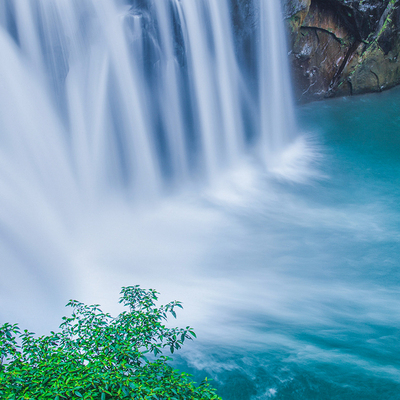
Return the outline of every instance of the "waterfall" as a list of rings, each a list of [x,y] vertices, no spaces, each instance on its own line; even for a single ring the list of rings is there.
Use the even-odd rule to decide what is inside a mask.
[[[84,232],[90,240],[101,228],[90,228],[88,221],[98,221],[107,216],[111,209],[104,204],[142,204],[198,182],[205,184],[249,157],[262,169],[273,169],[279,157],[296,137],[284,29],[278,0],[1,0],[0,9],[0,257],[3,261],[0,293],[35,293],[38,299],[53,286],[55,294],[67,279],[76,280],[69,266],[74,265],[76,272],[83,268],[74,261],[84,250],[79,238]],[[106,243],[120,241],[118,234]],[[107,234],[120,230],[112,227]]]
[[[75,190],[93,196],[112,187],[137,196],[158,193],[167,187],[181,184],[185,181],[212,177],[220,170],[235,164],[242,155],[255,152],[266,164],[289,143],[295,131],[292,112],[283,27],[279,1],[265,0],[244,1],[216,0],[121,1],[65,0],[45,1],[5,0],[1,3],[0,40],[2,89],[0,95],[1,161],[3,165],[0,176],[4,185],[10,185],[6,168],[27,170],[22,174],[47,192],[55,189],[48,179],[66,184],[65,191]],[[251,38],[254,48],[242,50],[243,32],[231,9],[245,5],[253,15]]]

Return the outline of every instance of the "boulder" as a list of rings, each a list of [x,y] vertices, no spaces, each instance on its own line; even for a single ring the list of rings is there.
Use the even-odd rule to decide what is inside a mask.
[[[399,0],[285,0],[284,11],[290,34],[290,58],[292,63],[296,97],[301,102],[316,100],[333,96],[357,94],[382,90],[400,83],[400,65],[398,61],[400,50],[400,23]]]

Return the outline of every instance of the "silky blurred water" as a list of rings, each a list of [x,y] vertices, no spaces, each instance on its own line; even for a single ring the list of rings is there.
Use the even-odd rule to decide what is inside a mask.
[[[202,375],[196,368],[212,376],[224,399],[398,399],[400,391],[400,354],[398,349],[400,321],[399,221],[400,119],[399,115],[400,91],[396,89],[385,93],[324,101],[300,107],[298,113],[302,130],[313,132],[321,155],[318,170],[321,176],[302,185],[277,184],[278,201],[271,207],[271,193],[266,190],[255,211],[235,214],[236,220],[243,230],[240,240],[219,263],[231,281],[235,275],[237,286],[229,292],[226,302],[213,321],[220,324],[220,329],[211,335],[214,344],[199,344],[185,354],[189,363],[183,364],[200,379]]]
[[[297,180],[289,180],[276,172],[267,174],[248,161],[224,175],[212,188],[192,189],[134,211],[124,204],[105,206],[104,212],[86,213],[74,238],[72,253],[75,269],[64,270],[66,280],[59,282],[60,269],[55,267],[55,276],[42,276],[33,270],[25,283],[21,278],[8,293],[2,290],[2,314],[40,333],[53,329],[59,322],[67,296],[91,303],[102,303],[106,310],[116,313],[117,292],[122,285],[139,284],[160,290],[162,301],[181,299],[185,308],[171,324],[193,326],[198,336],[196,342],[186,344],[180,356],[174,355],[175,365],[188,370],[200,381],[204,376],[210,376],[224,399],[397,399],[400,387],[400,358],[398,347],[400,322],[399,263],[399,175],[400,119],[397,112],[400,102],[400,91],[396,89],[381,94],[331,100],[311,104],[298,109],[299,125],[306,134],[310,156],[308,164],[296,166]],[[16,287],[20,298],[8,303]],[[305,154],[305,145],[293,150]],[[24,293],[20,286],[29,283]]]
[[[170,0],[166,6],[156,1],[40,1],[8,0],[0,4],[0,50],[4,61],[0,65],[0,321],[16,322],[40,335],[58,327],[69,298],[103,305],[105,310],[116,314],[119,287],[136,284],[161,291],[161,301],[182,300],[185,308],[172,324],[192,325],[199,338],[185,347],[175,363],[198,377],[211,376],[223,399],[399,399],[400,380],[398,343],[400,318],[399,273],[399,118],[400,91],[396,89],[381,94],[324,101],[297,108],[298,130],[294,129],[288,78],[267,80],[265,70],[274,77],[285,76],[283,39],[278,18],[266,18],[279,11],[278,2],[254,1],[263,17],[251,24],[259,26],[248,38],[234,22],[227,1],[204,0],[198,2]],[[271,30],[281,41],[281,46],[271,40]]]

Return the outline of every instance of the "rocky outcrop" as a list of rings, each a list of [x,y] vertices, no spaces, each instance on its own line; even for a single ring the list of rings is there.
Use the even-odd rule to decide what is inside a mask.
[[[399,0],[285,0],[285,16],[289,26],[291,45],[290,57],[293,67],[296,95],[299,101],[307,101],[341,95],[347,95],[378,91],[388,88],[400,83],[400,65],[398,60],[400,51],[400,21]]]

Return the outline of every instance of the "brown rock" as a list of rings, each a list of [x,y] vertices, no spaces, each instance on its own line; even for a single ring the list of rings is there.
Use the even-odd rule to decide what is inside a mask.
[[[330,4],[323,4],[313,1],[298,33],[292,35],[292,49],[290,55],[293,66],[296,98],[302,102],[323,98],[331,94],[332,87],[337,78],[340,74],[349,51],[352,47],[355,40],[352,34],[347,29],[340,16]]]
[[[299,30],[302,25],[304,20],[308,14],[311,3],[311,0],[290,0],[285,3],[285,8],[284,12],[290,28],[291,32],[297,34]]]
[[[354,53],[351,60],[347,64],[338,83],[340,87],[337,91],[338,95],[342,94],[343,88],[347,85],[351,94],[359,94],[380,91],[394,86],[400,83],[400,66],[398,58],[400,53],[400,36],[397,31],[398,9],[392,8],[385,16],[384,20],[380,22],[378,34],[371,43],[362,44]]]
[[[312,0],[295,2],[292,15],[285,9],[290,29],[291,48],[290,55],[292,63],[296,97],[301,102],[315,100],[327,97],[379,91],[400,83],[400,65],[398,61],[400,50],[400,14],[398,10],[399,0]]]

